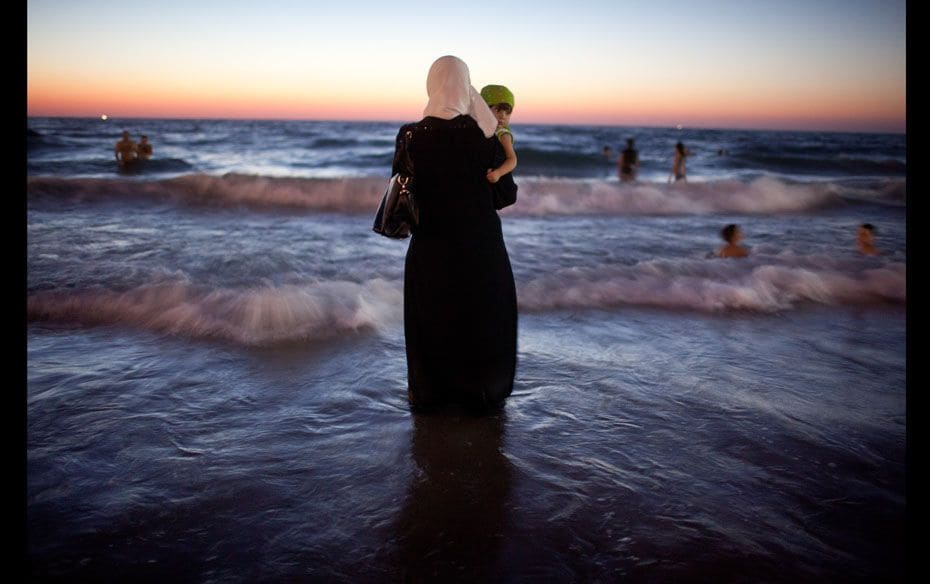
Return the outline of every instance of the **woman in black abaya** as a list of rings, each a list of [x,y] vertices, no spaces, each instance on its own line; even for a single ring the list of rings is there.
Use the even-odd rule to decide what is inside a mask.
[[[405,261],[404,302],[405,339],[408,370],[408,396],[413,410],[430,410],[446,404],[457,404],[478,410],[497,410],[512,390],[516,365],[517,333],[517,310],[514,280],[491,187],[485,176],[503,152],[494,132],[497,121],[470,82],[468,67],[458,57],[446,56],[434,61],[427,78],[428,101],[422,121],[402,127],[397,138],[398,149],[405,139],[413,167],[413,186],[419,208],[419,223],[413,230]],[[395,173],[398,159],[395,152]]]

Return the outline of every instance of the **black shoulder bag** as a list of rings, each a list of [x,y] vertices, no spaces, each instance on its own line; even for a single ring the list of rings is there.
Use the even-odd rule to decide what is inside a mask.
[[[398,170],[391,178],[376,214],[372,230],[388,238],[401,239],[409,237],[412,229],[418,224],[419,214],[413,191],[413,164],[409,154],[408,149],[413,133],[412,129],[407,129],[398,139],[395,152],[395,159],[392,166]]]

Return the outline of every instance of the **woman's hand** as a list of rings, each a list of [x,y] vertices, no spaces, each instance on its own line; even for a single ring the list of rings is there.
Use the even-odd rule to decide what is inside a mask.
[[[496,171],[492,169],[488,169],[487,172],[486,177],[489,182],[493,184],[497,182],[500,177]]]

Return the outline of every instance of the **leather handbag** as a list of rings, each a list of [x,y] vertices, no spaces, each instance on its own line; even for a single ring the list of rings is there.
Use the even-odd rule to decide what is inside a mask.
[[[419,211],[413,190],[413,164],[408,151],[409,144],[412,137],[412,130],[407,130],[397,145],[393,167],[398,170],[391,178],[376,214],[372,230],[386,237],[397,239],[404,239],[410,236],[412,228],[416,227],[419,221]]]

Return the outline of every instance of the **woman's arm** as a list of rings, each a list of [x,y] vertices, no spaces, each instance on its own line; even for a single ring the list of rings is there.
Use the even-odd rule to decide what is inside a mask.
[[[395,141],[395,148],[391,171],[392,175],[399,173],[409,176],[413,175],[412,161],[408,150],[409,144],[412,139],[413,131],[415,124],[408,124],[401,127]]]

